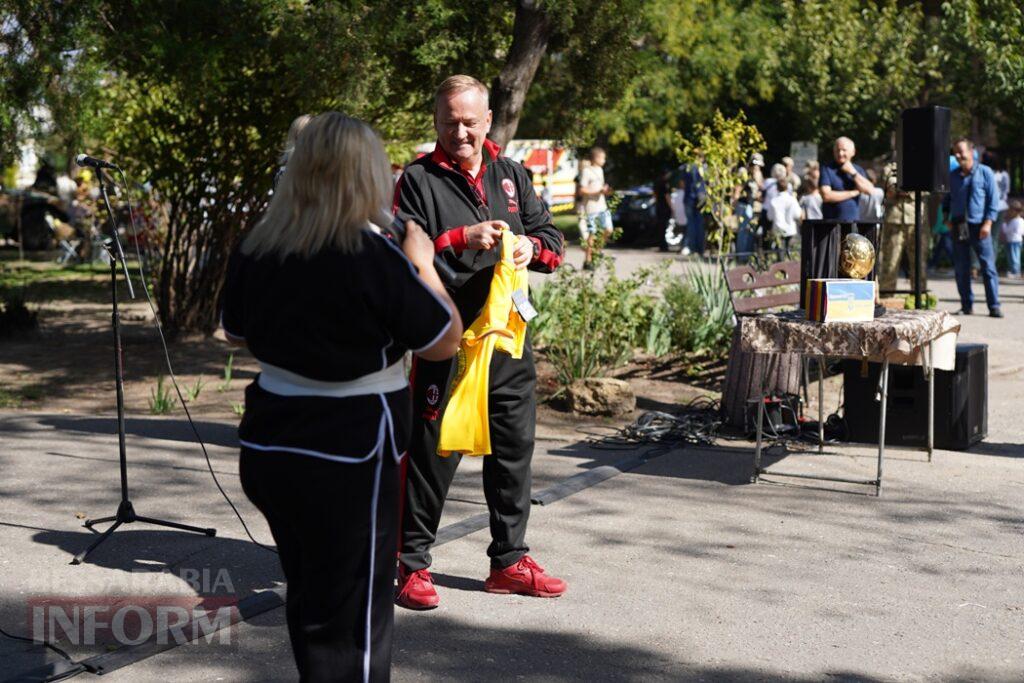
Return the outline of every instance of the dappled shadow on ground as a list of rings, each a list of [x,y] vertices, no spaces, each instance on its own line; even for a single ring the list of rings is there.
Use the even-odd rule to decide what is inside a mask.
[[[691,446],[671,449],[670,453],[665,453],[665,448],[655,444],[637,444],[632,446],[614,447],[596,441],[585,441],[550,450],[549,455],[574,458],[586,461],[579,464],[580,469],[590,469],[604,465],[614,465],[618,462],[630,460],[639,455],[670,458],[674,461],[671,473],[659,473],[664,476],[715,482],[731,485],[749,484],[753,469],[753,446],[719,446],[715,447]],[[784,459],[788,454],[779,447],[765,449],[762,455],[762,466],[768,467]]]
[[[578,633],[557,633],[532,625],[510,624],[508,629],[483,628],[435,613],[401,614],[396,624],[392,679],[397,681],[418,680],[474,681],[489,680],[602,681],[706,681],[711,683],[781,681],[809,682],[822,680],[869,683],[885,680],[856,670],[825,670],[801,675],[771,671],[750,666],[694,664],[684,651],[671,658],[628,639],[611,642],[596,640],[582,628]],[[982,671],[951,672],[938,680],[953,682],[977,680],[986,676]],[[988,680],[1003,680],[998,675]]]
[[[195,434],[186,420],[130,417],[126,419],[126,433],[130,435],[169,441],[195,443]],[[39,419],[41,424],[66,432],[81,432],[97,434],[116,434],[118,421],[114,418],[60,416],[52,416]],[[218,422],[195,421],[195,426],[205,444],[234,448],[238,448],[237,426]]]
[[[33,590],[0,596],[0,613],[4,618],[4,629],[22,636],[30,633],[30,600],[46,597],[62,605],[60,595],[88,605],[103,607],[123,601],[132,604],[177,604],[169,595],[197,596],[199,606],[208,598],[214,606],[234,603],[284,580],[276,555],[249,542],[230,538],[211,538],[179,531],[163,530],[140,522],[122,526],[92,553],[82,567],[54,568],[38,567],[39,574],[64,577],[50,586],[35,586]],[[39,645],[0,638],[0,680],[23,673],[62,659],[58,654]],[[83,529],[79,531],[41,530],[31,536],[32,543],[58,548],[68,560],[96,539],[96,533]],[[78,661],[108,651],[102,643],[92,645],[70,642],[63,633],[52,641]],[[95,567],[110,571],[97,574]],[[7,527],[28,525],[2,523]],[[106,529],[105,525],[97,525],[97,530]],[[18,583],[24,586],[25,576]]]
[[[39,331],[7,339],[0,347],[0,380],[12,390],[28,387],[27,398],[34,401],[43,400],[45,405],[70,401],[73,412],[113,411],[114,402],[113,345],[109,306],[79,303],[74,310],[49,310],[42,316]],[[157,331],[148,313],[143,313],[137,306],[122,312],[122,343],[124,351],[125,380],[128,384],[128,405],[132,405],[131,385],[142,382],[148,391],[158,376],[166,376],[168,371]],[[221,376],[230,353],[235,353],[234,381],[237,388],[255,376],[255,372],[238,367],[249,354],[214,338],[197,336],[176,340],[168,346],[176,374],[182,376],[197,375],[209,378]],[[212,388],[208,388],[205,402],[209,401]]]
[[[276,554],[243,540],[219,537],[211,537],[183,531],[164,529],[140,522],[122,526],[87,557],[86,563],[94,566],[128,572],[169,572],[178,576],[178,569],[193,569],[215,574],[223,568],[230,576],[232,592],[240,597],[276,581],[283,580]],[[67,554],[69,559],[89,545],[110,524],[97,524],[94,532],[83,528],[79,531],[40,531],[32,536],[32,542],[55,547]]]
[[[669,680],[752,681],[774,680],[772,676],[754,670],[716,669],[686,664],[684,652],[677,659],[668,659],[663,654],[626,640],[615,642],[596,641],[585,632],[559,634],[534,625],[510,623],[507,629],[484,628],[434,613],[403,615],[396,624],[392,677],[396,680],[435,680],[468,681],[525,679],[552,681],[626,681]]]

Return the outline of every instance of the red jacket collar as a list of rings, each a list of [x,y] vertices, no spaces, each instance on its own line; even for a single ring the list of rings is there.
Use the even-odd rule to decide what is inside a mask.
[[[453,170],[457,167],[453,161],[437,142],[433,151],[430,156],[431,161],[448,170]],[[483,146],[484,153],[484,164],[497,160],[501,150],[500,146],[489,139],[485,139]]]

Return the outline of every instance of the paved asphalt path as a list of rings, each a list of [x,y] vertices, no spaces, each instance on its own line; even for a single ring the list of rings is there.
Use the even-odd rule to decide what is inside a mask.
[[[1001,681],[1024,681],[1024,371],[1024,284],[1005,283],[1004,320],[964,317],[961,340],[989,343],[989,439],[971,452],[938,452],[930,465],[919,451],[889,450],[883,495],[876,499],[857,487],[748,482],[752,445],[734,441],[721,448],[676,450],[557,502],[533,508],[529,536],[533,556],[571,585],[565,597],[549,600],[485,594],[487,531],[472,533],[437,548],[434,571],[443,602],[429,613],[397,612],[393,676],[396,681],[460,680]],[[77,517],[113,514],[117,498],[117,455],[112,419],[6,411],[0,419],[0,626],[23,634],[28,628],[29,604],[43,596],[196,596],[193,578],[208,577],[207,594],[246,599],[256,591],[281,587],[276,558],[249,542],[214,487],[200,453],[180,419],[129,418],[130,484],[138,513],[219,528],[216,539],[136,525],[116,534],[82,566],[69,566],[69,559],[91,539]],[[276,681],[296,678],[279,607],[231,628],[229,644],[189,644],[128,664],[104,677],[114,681]],[[589,470],[635,457],[638,451],[600,451],[580,433],[542,425],[535,460],[535,492]],[[269,542],[267,529],[238,486],[234,426],[198,420],[221,481],[260,541]],[[789,469],[870,476],[875,454],[869,446],[831,446],[827,455],[775,454]],[[455,482],[442,525],[454,524],[486,511],[479,485],[480,461],[465,460]],[[60,660],[42,647],[0,639],[0,681]],[[654,251],[613,251],[622,273],[665,257]],[[103,655],[106,646],[61,643],[77,661]],[[932,280],[944,309],[958,308],[949,277]],[[832,382],[826,402],[838,401],[838,386]],[[677,274],[685,266],[671,256]]]

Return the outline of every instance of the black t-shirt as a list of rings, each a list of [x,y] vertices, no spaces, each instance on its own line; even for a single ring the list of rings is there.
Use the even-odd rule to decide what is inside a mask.
[[[244,339],[250,351],[258,360],[313,380],[332,382],[350,381],[400,362],[406,351],[429,347],[447,330],[452,318],[448,308],[423,283],[404,254],[388,239],[366,229],[362,234],[360,251],[349,254],[327,249],[309,259],[293,256],[282,262],[275,256],[255,259],[236,250],[229,263],[224,290],[222,324],[228,335]],[[342,460],[361,459],[372,455],[385,429],[397,454],[404,450],[410,415],[408,390],[343,398],[315,396],[283,396],[267,392],[254,382],[246,389],[246,409],[240,428],[240,439],[245,446],[266,450],[285,450]]]

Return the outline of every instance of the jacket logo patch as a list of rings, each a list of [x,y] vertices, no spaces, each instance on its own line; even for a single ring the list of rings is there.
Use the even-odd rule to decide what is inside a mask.
[[[515,198],[515,188],[514,184],[511,179],[506,178],[502,180],[502,188],[506,194],[510,198]]]
[[[508,201],[507,211],[511,213],[517,213],[519,209],[518,204],[516,200],[510,198]]]
[[[440,397],[440,393],[439,388],[437,384],[431,384],[426,391],[426,400],[430,406],[435,406],[438,404]]]

